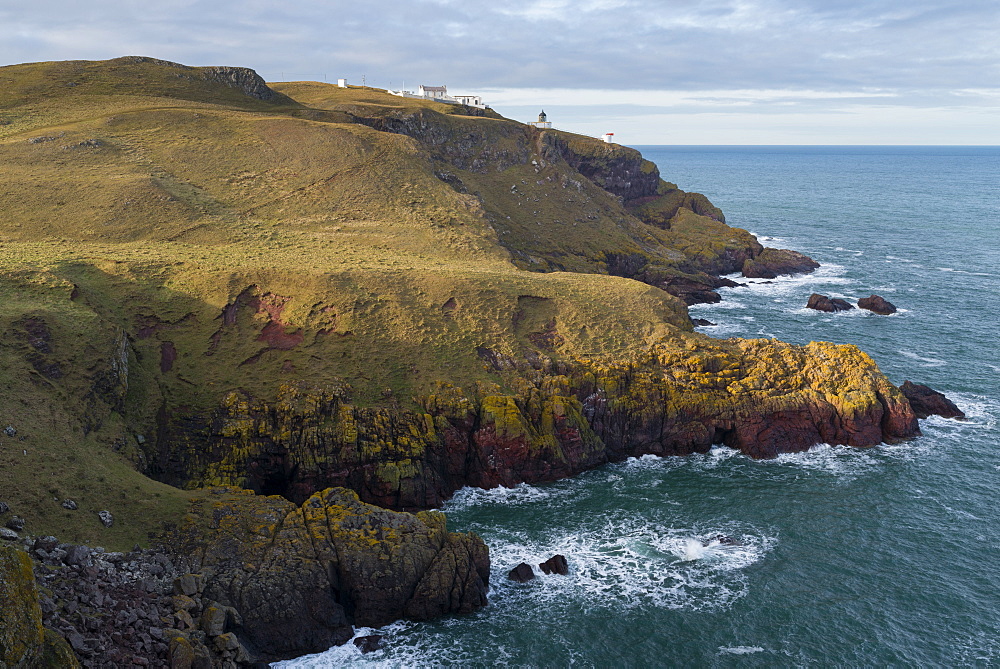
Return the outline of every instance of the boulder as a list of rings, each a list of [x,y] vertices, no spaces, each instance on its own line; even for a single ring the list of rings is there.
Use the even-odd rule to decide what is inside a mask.
[[[830,313],[849,310],[855,308],[851,304],[840,298],[832,298],[814,293],[808,299],[807,308]]]
[[[26,522],[24,518],[15,515],[6,522],[6,527],[14,531],[19,532],[23,530],[25,526]]]
[[[10,529],[6,528],[0,528],[0,540],[12,541],[16,541],[19,537],[18,533]]]
[[[78,506],[76,502],[70,499],[66,499],[61,504],[62,508],[69,510],[77,510]]]
[[[931,415],[936,415],[948,418],[965,419],[967,415],[943,394],[925,385],[904,381],[900,389],[909,402],[917,417],[923,419]]]
[[[63,559],[64,563],[71,566],[75,565],[82,566],[88,566],[91,562],[91,550],[87,546],[79,545],[71,545],[66,548],[66,554]]]
[[[1,515],[8,512],[10,508],[9,505],[4,502],[0,501],[0,515]]]
[[[692,323],[696,326],[702,327],[711,326],[715,326],[716,324],[706,319],[698,318],[693,318]]]
[[[529,564],[522,562],[508,572],[508,578],[516,582],[523,583],[532,580],[534,577],[534,572]]]
[[[870,297],[858,299],[858,307],[864,309],[883,315],[889,315],[895,313],[897,309],[894,305],[880,296],[872,294]]]
[[[742,267],[742,275],[748,278],[758,278],[773,279],[781,275],[792,275],[812,272],[821,265],[804,254],[795,251],[765,247],[756,257],[745,260]]]
[[[558,554],[539,564],[539,567],[546,576],[550,574],[565,575],[569,573],[567,560],[563,555]]]
[[[101,510],[98,514],[99,519],[104,527],[109,528],[113,526],[114,520],[113,516],[110,512],[106,510]]]

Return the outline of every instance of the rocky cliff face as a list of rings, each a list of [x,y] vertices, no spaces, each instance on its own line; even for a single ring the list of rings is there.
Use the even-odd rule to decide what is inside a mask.
[[[179,416],[166,429],[160,459],[173,464],[171,479],[178,484],[234,484],[303,501],[312,491],[330,485],[350,486],[369,502],[393,508],[435,507],[462,485],[489,487],[564,478],[607,462],[644,454],[679,455],[707,451],[712,444],[725,444],[758,459],[806,449],[820,442],[864,447],[918,435],[916,418],[902,394],[882,376],[872,360],[855,347],[820,343],[799,347],[766,340],[718,342],[690,335],[663,341],[650,351],[644,363],[615,368],[581,363],[536,369],[527,359],[517,361],[489,351],[483,359],[505,370],[516,391],[475,397],[449,386],[422,398],[424,412],[358,408],[331,392],[285,385],[274,403],[234,393],[194,432],[190,417]]]
[[[396,513],[362,503],[354,492],[343,489],[328,489],[312,495],[299,507],[283,499],[221,490],[193,506],[190,514],[177,530],[175,548],[179,555],[189,555],[189,590],[222,611],[228,606],[240,613],[240,635],[261,660],[275,660],[323,650],[352,638],[352,625],[379,626],[401,618],[424,620],[450,613],[469,613],[485,605],[489,578],[488,549],[477,535],[448,533],[444,515],[436,512]]]

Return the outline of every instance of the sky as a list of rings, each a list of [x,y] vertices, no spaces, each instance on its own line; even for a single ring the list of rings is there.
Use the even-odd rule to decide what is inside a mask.
[[[0,1],[0,64],[71,59],[99,60],[126,55],[145,55],[192,65],[238,65],[254,68],[269,81],[346,79],[371,86],[414,89],[418,84],[447,85],[450,93],[480,93],[500,114],[523,121],[532,120],[543,107],[555,127],[594,136],[612,131],[621,144],[1000,144],[1000,0],[383,0],[379,2],[235,0],[33,0],[29,2]]]

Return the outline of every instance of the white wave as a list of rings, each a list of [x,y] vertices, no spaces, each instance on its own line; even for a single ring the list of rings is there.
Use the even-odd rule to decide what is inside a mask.
[[[491,538],[492,582],[495,586],[490,598],[499,609],[514,608],[523,611],[529,598],[531,608],[570,606],[613,611],[648,606],[671,609],[710,610],[725,609],[747,592],[747,582],[742,570],[761,559],[772,547],[776,540],[759,534],[739,533],[733,527],[679,528],[650,524],[648,519],[612,518],[601,528],[576,527],[544,542]],[[570,570],[569,576],[540,576],[526,584],[517,584],[506,578],[507,572],[522,561],[535,566],[555,554],[566,555]],[[716,534],[735,536],[742,545],[721,546],[717,542],[704,546],[699,538]]]
[[[921,362],[923,367],[939,367],[947,365],[947,361],[934,358],[926,358],[909,351],[899,350],[898,353],[908,358]]]
[[[833,250],[841,252],[848,252],[853,254],[856,256],[860,256],[864,255],[864,251],[849,249],[842,247],[837,247]]]
[[[755,646],[741,646],[725,647],[719,646],[719,654],[745,655],[758,653],[766,651],[763,647]]]
[[[523,482],[511,488],[501,487],[486,489],[468,486],[461,488],[443,506],[444,512],[456,512],[476,506],[488,504],[510,506],[529,504],[550,498],[554,494],[560,493],[551,487],[536,487]]]

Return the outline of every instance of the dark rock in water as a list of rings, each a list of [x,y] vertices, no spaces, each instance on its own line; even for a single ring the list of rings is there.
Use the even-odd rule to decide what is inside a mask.
[[[713,541],[718,543],[719,545],[728,546],[740,546],[745,545],[741,541],[727,535],[721,534],[717,534],[702,540],[702,544],[706,546],[710,545]]]
[[[695,326],[715,326],[716,324],[706,319],[695,318],[691,320]]]
[[[894,305],[880,296],[872,294],[870,297],[858,299],[858,307],[864,309],[883,315],[889,315],[895,313],[897,309]]]
[[[98,513],[99,520],[107,529],[113,526],[114,520],[113,516],[108,510],[103,510]]]
[[[70,499],[67,499],[62,502],[61,506],[65,509],[70,510],[77,510],[78,506],[76,502]]]
[[[566,559],[562,554],[557,554],[550,558],[544,562],[538,565],[544,574],[568,575],[568,564]]]
[[[379,635],[369,635],[367,636],[359,637],[354,639],[353,643],[360,649],[363,654],[374,652],[381,649],[383,645],[383,636]]]
[[[23,530],[26,522],[22,517],[14,516],[8,520],[6,524],[6,527],[12,530],[19,532]]]
[[[924,419],[931,415],[936,415],[948,418],[966,419],[966,415],[950,400],[943,394],[932,389],[925,385],[905,381],[899,389],[907,399],[918,418]]]
[[[744,261],[742,269],[743,276],[750,278],[758,278],[773,279],[780,275],[791,275],[812,272],[821,265],[802,253],[784,249],[777,249],[765,247],[761,253],[755,257]]]
[[[807,307],[816,310],[830,313],[835,312],[850,310],[854,308],[851,304],[840,298],[831,298],[819,294],[813,293],[808,300]]]
[[[530,565],[523,562],[519,564],[508,573],[508,578],[516,582],[523,583],[533,579],[534,577],[534,573]]]

